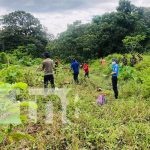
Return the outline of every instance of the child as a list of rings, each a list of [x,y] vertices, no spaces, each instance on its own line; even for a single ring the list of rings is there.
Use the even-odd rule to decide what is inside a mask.
[[[85,78],[88,77],[89,79],[89,67],[87,63],[84,63],[83,67],[85,74]]]
[[[106,96],[105,98],[106,94],[102,92],[101,92],[96,101],[98,105],[104,105],[106,102]]]

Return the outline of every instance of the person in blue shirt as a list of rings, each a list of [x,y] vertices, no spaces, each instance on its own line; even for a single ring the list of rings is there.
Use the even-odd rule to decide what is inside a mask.
[[[117,63],[117,61],[118,60],[114,59],[112,61],[112,74],[111,72],[112,78],[112,83],[114,94],[116,99],[118,99],[118,89],[117,85],[118,79],[119,67]]]
[[[79,73],[79,68],[80,66],[78,62],[74,59],[71,64],[71,70],[73,70],[73,76],[75,83],[79,83],[78,77]]]

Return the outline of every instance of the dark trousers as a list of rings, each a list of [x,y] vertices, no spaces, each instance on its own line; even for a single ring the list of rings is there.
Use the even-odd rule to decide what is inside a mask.
[[[113,89],[115,96],[116,100],[118,97],[118,91],[117,84],[118,80],[117,76],[112,76],[112,83]]]
[[[75,82],[78,83],[79,83],[78,77],[79,73],[73,73],[73,77]]]
[[[89,79],[89,72],[85,72],[85,77],[84,75],[85,79],[87,76]]]
[[[52,75],[44,75],[44,88],[48,88],[48,82],[50,82],[51,86],[51,88],[55,88],[54,80],[54,76]]]

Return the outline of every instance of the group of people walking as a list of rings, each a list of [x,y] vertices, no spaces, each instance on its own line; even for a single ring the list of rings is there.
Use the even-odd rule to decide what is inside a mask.
[[[50,82],[53,89],[55,89],[54,77],[53,70],[57,71],[56,70],[56,67],[58,67],[58,60],[57,63],[54,63],[52,59],[50,59],[50,54],[47,52],[45,52],[44,55],[45,58],[42,64],[42,69],[44,72],[44,88],[47,89],[48,87],[48,82]],[[73,78],[75,83],[78,84],[79,82],[78,75],[79,77],[79,72],[80,68],[83,68],[85,74],[84,76],[85,78],[89,78],[89,67],[87,62],[85,62],[81,65],[79,64],[77,60],[73,59],[71,63],[70,69],[73,71]],[[115,98],[118,99],[118,86],[117,88],[118,78],[119,71],[118,60],[116,59],[112,59],[112,74],[111,72],[112,80],[112,85],[114,93]],[[136,57],[134,57],[136,56],[132,54],[132,58],[131,56],[130,61],[131,66],[133,66],[139,61],[143,60],[143,58],[139,55],[141,54],[136,55],[138,56],[138,61]],[[123,65],[126,66],[128,65],[128,60],[125,55],[123,55],[122,62]],[[101,65],[105,65],[106,62],[104,58],[102,58],[101,61]]]
[[[71,69],[73,72],[73,76],[75,83],[79,84],[77,83],[79,83],[78,77],[79,73],[79,69],[82,68],[83,68],[85,75],[84,76],[85,78],[89,78],[89,67],[87,62],[85,62],[81,65],[76,61],[78,60],[73,59],[71,63]]]
[[[142,56],[139,54],[137,54],[137,58],[133,53],[132,56],[128,62],[128,60],[126,56],[127,55],[123,55],[122,62],[123,65],[125,66],[129,65],[130,62],[130,66],[134,67],[137,63],[143,60]]]
[[[54,80],[54,71],[56,72],[57,69],[56,69],[58,66],[58,61],[55,62],[55,64],[51,58],[50,60],[50,54],[47,52],[44,53],[44,58],[45,58],[43,62],[42,63],[42,69],[44,72],[44,88],[47,89],[48,87],[48,82],[50,82],[51,86],[54,90],[55,87]],[[78,77],[79,75],[79,70],[81,66],[80,65],[74,58],[71,63],[71,67],[70,68],[73,72],[73,78],[76,84],[77,83],[78,85],[79,81]],[[83,67],[83,69],[85,73],[85,78],[89,78],[89,67],[87,63],[85,62],[82,67]]]

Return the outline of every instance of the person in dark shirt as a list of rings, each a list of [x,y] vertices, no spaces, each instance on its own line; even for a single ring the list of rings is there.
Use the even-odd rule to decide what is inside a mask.
[[[122,62],[122,63],[125,67],[126,65],[127,67],[128,61],[125,55],[123,55]]]
[[[143,61],[143,57],[139,54],[137,54],[138,60],[139,62]]]
[[[137,62],[137,60],[134,54],[132,54],[132,57],[130,59],[130,63],[133,68]]]
[[[71,64],[71,69],[73,72],[73,76],[75,83],[79,83],[78,77],[79,73],[79,68],[80,66],[78,62],[74,59]]]

